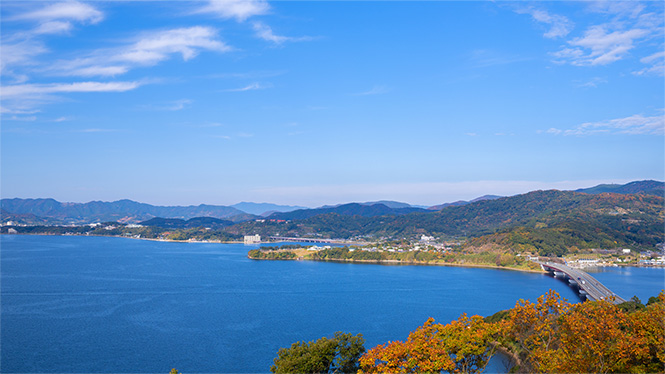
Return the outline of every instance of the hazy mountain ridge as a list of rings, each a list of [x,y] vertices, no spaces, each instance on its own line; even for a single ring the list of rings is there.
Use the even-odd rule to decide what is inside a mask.
[[[86,223],[108,221],[114,221],[130,223],[136,223],[155,217],[188,219],[198,217],[209,217],[229,219],[235,221],[251,219],[256,217],[231,207],[200,204],[196,206],[155,206],[126,199],[113,202],[94,201],[86,203],[62,203],[52,199],[16,199],[2,199],[0,203],[4,210],[13,214],[33,214],[38,217],[56,219],[68,223]]]
[[[300,220],[309,218],[320,215],[333,213],[343,215],[369,217],[388,215],[401,215],[416,212],[425,212],[425,209],[409,207],[397,208],[391,208],[383,204],[378,203],[369,205],[358,203],[350,203],[333,207],[297,210],[292,212],[284,213],[274,213],[269,216],[268,219],[293,220]]]
[[[623,185],[615,184],[603,184],[588,188],[577,189],[575,192],[579,192],[591,194],[596,194],[610,192],[608,193],[628,194],[645,193],[660,196],[664,196],[665,192],[665,182],[663,182],[652,180],[645,180],[643,181],[634,181]]]
[[[296,210],[307,209],[307,207],[286,205],[281,205],[268,203],[240,202],[229,206],[249,214],[266,216],[278,212],[288,212]]]
[[[297,229],[291,228],[286,230],[298,235],[321,235],[329,237],[349,237],[357,235],[392,236],[415,235],[419,233],[454,236],[476,236],[490,234],[506,228],[522,225],[554,212],[560,216],[563,211],[574,210],[577,205],[589,204],[597,195],[603,201],[620,201],[623,196],[662,197],[662,194],[651,194],[647,192],[662,189],[664,183],[656,181],[637,181],[622,185],[602,185],[576,191],[536,191],[509,197],[499,197],[495,195],[485,195],[467,202],[451,203],[436,211],[412,207],[405,203],[385,201],[394,207],[390,207],[380,202],[353,203],[324,208],[300,209],[288,212],[277,212],[269,215],[268,220],[298,221]],[[1,199],[3,223],[13,219],[19,223],[28,225],[104,222],[136,223],[156,218],[188,220],[199,217],[209,217],[236,222],[251,221],[261,217],[243,212],[233,207],[209,205],[187,206],[154,206],[129,200],[120,200],[115,202],[61,203],[53,199]],[[274,232],[258,223],[248,223],[233,229],[235,233],[256,231],[271,235],[285,231],[285,227],[275,228]],[[287,210],[293,207],[266,203],[238,203],[253,207],[277,206]],[[604,196],[607,189],[625,193],[621,195]],[[635,207],[617,205],[622,209],[632,209]],[[614,207],[604,207],[608,212]],[[602,205],[597,202],[591,204]]]
[[[355,202],[353,203],[368,206],[377,205],[379,204],[384,205],[390,208],[396,209],[405,208],[425,208],[427,207],[412,205],[407,203],[389,200],[377,200],[379,201],[359,202]],[[344,205],[353,204],[351,203],[344,203],[346,204],[324,205],[314,209],[325,209],[336,208]]]
[[[440,210],[446,207],[453,206],[461,206],[480,201],[487,200],[492,200],[497,199],[502,197],[504,196],[494,195],[484,195],[477,198],[468,201],[462,200],[457,201],[450,203],[446,203],[429,207],[426,209],[431,210]]]

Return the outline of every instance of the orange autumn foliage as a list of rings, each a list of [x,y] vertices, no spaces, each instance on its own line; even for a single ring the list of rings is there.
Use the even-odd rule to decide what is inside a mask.
[[[366,352],[360,359],[360,373],[400,373],[433,372],[466,373],[481,372],[491,357],[497,345],[501,345],[517,357],[518,372],[565,373],[648,373],[665,371],[665,292],[661,292],[657,301],[631,311],[605,300],[572,304],[563,299],[553,290],[537,299],[536,303],[520,300],[515,307],[503,313],[508,317],[493,323],[485,322],[481,316],[468,317],[464,315],[446,325],[438,324],[431,318],[422,326],[410,334],[406,341],[397,341],[378,346]]]
[[[661,293],[659,297],[661,302],[652,304],[641,310],[629,314],[609,301],[603,300],[572,305],[561,299],[555,291],[551,291],[535,304],[521,300],[510,312],[510,317],[505,326],[505,331],[508,341],[514,342],[518,348],[517,352],[523,360],[523,370],[534,372],[600,373],[621,372],[663,372],[665,363],[665,294]]]
[[[436,324],[432,318],[428,319],[425,324],[410,334],[406,342],[397,341],[375,347],[367,352],[360,359],[360,373],[386,373],[447,372],[453,373],[464,372],[481,372],[495,351],[490,343],[493,341],[494,325],[485,323],[482,317],[476,315],[469,318],[464,314],[460,318],[446,325]]]

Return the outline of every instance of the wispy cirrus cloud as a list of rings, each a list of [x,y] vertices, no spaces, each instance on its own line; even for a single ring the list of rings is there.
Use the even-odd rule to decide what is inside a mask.
[[[590,122],[584,123],[572,129],[564,130],[555,128],[551,128],[545,131],[545,133],[556,135],[574,135],[583,136],[587,135],[610,134],[637,135],[665,135],[665,116],[645,116],[638,114],[627,117],[597,122]]]
[[[649,43],[652,39],[662,37],[663,31],[663,14],[662,7],[654,6],[636,1],[594,1],[588,3],[586,7],[588,12],[604,18],[603,22],[597,22],[581,27],[578,35],[570,37],[574,25],[572,21],[566,17],[557,15],[532,5],[515,9],[517,13],[530,15],[534,20],[551,26],[548,32],[543,35],[548,38],[568,37],[564,45],[550,53],[555,63],[579,66],[604,66],[627,58],[636,53],[640,56],[654,47]],[[649,65],[633,74],[640,75],[662,74],[659,61],[646,60],[642,63]]]
[[[129,82],[87,82],[65,83],[37,84],[26,84],[3,86],[2,91],[3,100],[23,99],[27,98],[38,99],[51,94],[64,93],[75,93],[108,92],[123,92],[132,90],[137,88],[142,84],[133,80]]]
[[[73,29],[73,21],[86,24],[95,24],[103,20],[104,14],[93,6],[75,1],[67,1],[47,5],[35,10],[3,18],[3,22],[27,21],[36,23],[31,29],[21,32],[9,33],[5,30],[2,36],[2,52],[0,56],[0,70],[4,75],[19,76],[12,71],[12,67],[17,66],[36,65],[34,58],[49,51],[37,37],[46,34],[60,34],[68,32]]]
[[[219,39],[217,30],[211,27],[193,26],[193,27],[164,30],[145,33],[126,45],[121,47],[100,49],[90,52],[87,56],[72,60],[63,60],[57,61],[44,70],[49,73],[62,76],[114,76],[123,74],[135,68],[155,65],[169,59],[175,55],[180,55],[184,61],[192,60],[202,51],[226,52],[232,49]]]
[[[632,73],[639,76],[648,75],[665,76],[665,51],[660,51],[639,60],[643,63],[649,66],[644,68]]]
[[[264,40],[272,42],[279,45],[288,42],[293,42],[310,41],[314,39],[308,36],[298,37],[292,37],[276,35],[273,31],[271,27],[261,22],[253,22],[252,25],[257,37]]]
[[[3,60],[3,72],[7,65],[17,65],[22,64],[32,72],[37,72],[48,75],[70,77],[113,77],[137,68],[153,66],[179,55],[185,61],[191,60],[203,51],[227,52],[231,48],[218,39],[217,30],[210,27],[195,26],[191,27],[147,32],[119,47],[97,49],[73,60],[37,61],[33,58],[45,49],[42,44],[28,41],[8,46],[3,45],[3,54],[8,49],[12,53],[10,58]],[[146,80],[139,82],[96,82],[92,81],[65,83],[21,84],[28,80],[15,73],[15,84],[2,86],[3,99],[12,102],[6,106],[23,109],[42,104],[50,95],[76,92],[122,92],[135,89],[147,82]]]
[[[226,92],[242,92],[249,91],[266,89],[271,87],[271,85],[258,83],[259,82],[255,82],[248,85],[238,88],[227,89],[223,91]]]
[[[543,36],[547,38],[554,38],[565,37],[571,32],[574,27],[574,23],[565,16],[550,13],[542,9],[537,9],[532,6],[527,7],[521,7],[516,9],[516,12],[520,14],[527,14],[531,16],[534,21],[548,25],[549,29]]]
[[[2,43],[0,57],[0,71],[3,75],[14,77],[17,82],[24,81],[28,79],[26,75],[14,72],[13,69],[16,66],[33,66],[37,63],[32,59],[48,51],[44,44],[38,41],[32,40],[22,40],[12,43]]]
[[[94,7],[88,4],[75,1],[66,1],[47,5],[39,9],[14,16],[9,18],[9,20],[33,20],[43,22],[49,22],[55,20],[74,20],[80,22],[99,23],[104,17],[103,13]]]
[[[619,31],[620,30],[612,31],[609,25],[598,25],[590,28],[585,32],[584,36],[572,39],[568,43],[570,47],[563,48],[559,51],[552,54],[558,62],[567,62],[579,66],[585,66],[606,65],[624,58],[634,47],[636,41],[645,37],[651,34],[649,30],[639,28]]]
[[[195,14],[206,13],[211,14],[224,19],[229,19],[233,18],[240,22],[242,22],[249,18],[254,16],[267,14],[270,10],[270,6],[267,1],[263,0],[211,0],[204,6],[199,8],[194,11]]]

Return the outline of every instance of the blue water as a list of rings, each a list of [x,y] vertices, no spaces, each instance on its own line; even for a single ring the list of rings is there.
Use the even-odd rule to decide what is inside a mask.
[[[580,302],[575,293],[561,281],[545,275],[496,270],[430,266],[392,266],[296,261],[254,261],[246,258],[247,251],[257,247],[238,244],[170,243],[114,238],[47,236],[2,236],[1,240],[1,298],[0,372],[89,372],[98,373],[121,372],[168,373],[172,366],[183,372],[267,372],[278,349],[299,340],[314,340],[338,331],[364,334],[367,348],[393,340],[402,340],[430,316],[441,322],[448,322],[463,313],[486,315],[514,306],[519,298],[534,300],[551,288],[571,301]],[[644,301],[662,289],[663,270],[631,268],[593,274],[613,289],[612,279],[622,279],[618,295],[630,297],[635,293]]]

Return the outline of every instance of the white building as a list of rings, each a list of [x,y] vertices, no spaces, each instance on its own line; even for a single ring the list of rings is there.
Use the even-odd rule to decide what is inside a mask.
[[[628,254],[632,251],[629,249],[624,248],[623,250],[622,248],[622,253],[624,254]]]
[[[261,238],[260,235],[256,234],[257,235],[245,235],[244,238],[244,244],[257,244],[261,242]]]
[[[420,241],[423,242],[427,242],[434,241],[435,238],[432,236],[422,235]]]

